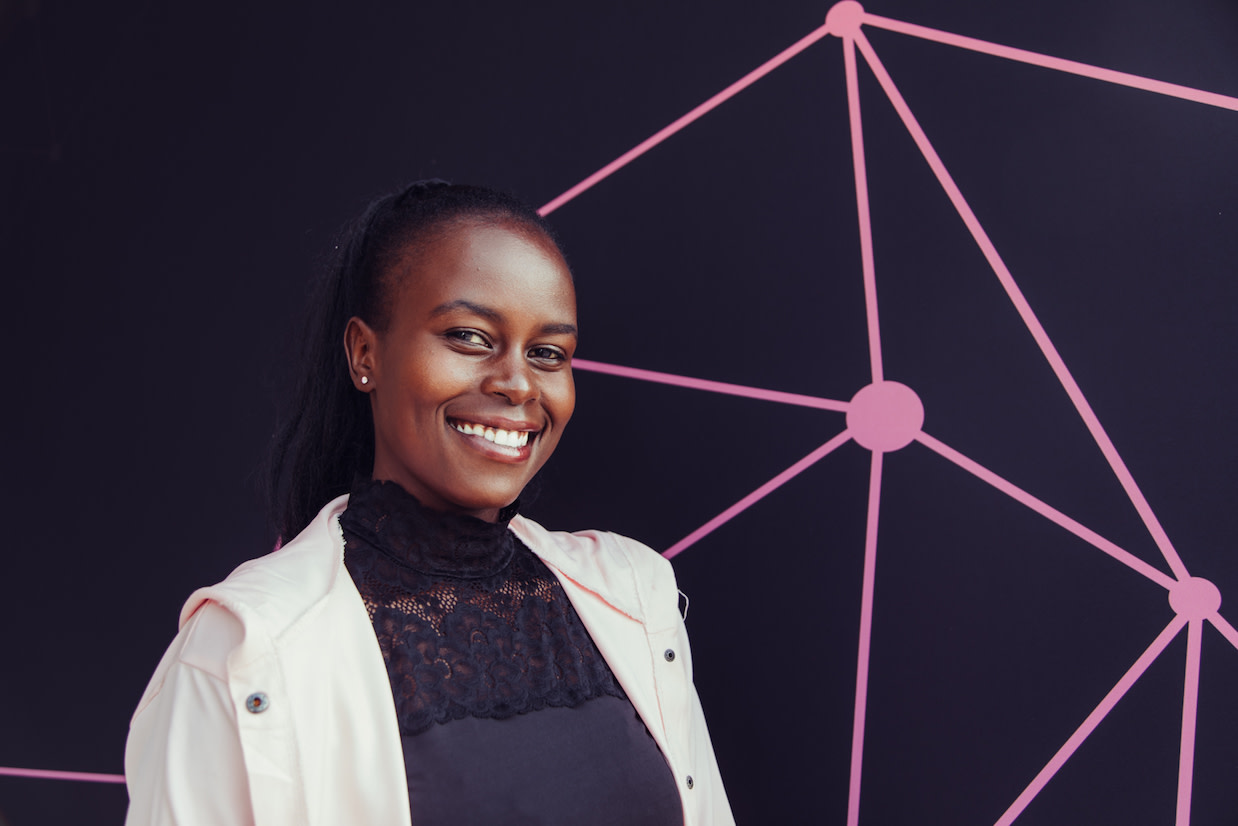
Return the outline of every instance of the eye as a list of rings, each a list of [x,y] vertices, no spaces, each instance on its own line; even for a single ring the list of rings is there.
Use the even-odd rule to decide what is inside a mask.
[[[473,329],[455,329],[447,331],[444,335],[450,341],[473,347],[480,347],[489,348],[490,344],[485,335],[478,331]]]
[[[567,363],[568,359],[567,353],[557,347],[547,346],[543,346],[532,347],[528,352],[528,357],[533,360],[549,365],[558,366]]]

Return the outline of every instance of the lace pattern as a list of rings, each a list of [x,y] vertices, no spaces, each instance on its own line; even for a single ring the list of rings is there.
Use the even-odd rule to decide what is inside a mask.
[[[429,511],[393,483],[368,483],[357,487],[341,520],[345,541],[345,563],[366,604],[387,666],[402,735],[413,735],[439,724],[467,716],[500,719],[549,707],[574,707],[597,696],[626,697],[553,574],[505,525]]]

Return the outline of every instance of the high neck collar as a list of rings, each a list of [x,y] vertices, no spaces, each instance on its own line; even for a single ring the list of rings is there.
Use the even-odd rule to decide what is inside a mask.
[[[347,508],[341,516],[341,528],[357,535],[402,564],[424,574],[462,578],[477,578],[491,575],[505,568],[515,551],[517,540],[508,529],[508,523],[517,511],[517,502],[500,511],[498,522],[491,523],[471,516],[434,511],[424,506],[395,482],[363,480],[354,485]]]

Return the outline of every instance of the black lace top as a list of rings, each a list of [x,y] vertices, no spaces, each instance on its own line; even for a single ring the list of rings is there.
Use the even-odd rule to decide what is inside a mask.
[[[664,759],[553,574],[507,527],[514,508],[496,523],[427,510],[395,483],[366,481],[355,488],[342,518],[346,565],[368,609],[388,671],[405,752],[415,824],[527,822],[558,823],[658,824],[683,822],[678,793]]]

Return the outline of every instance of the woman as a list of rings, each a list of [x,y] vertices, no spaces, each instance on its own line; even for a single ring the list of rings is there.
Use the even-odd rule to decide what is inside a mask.
[[[386,824],[722,824],[733,823],[691,677],[691,663],[673,575],[668,562],[636,541],[603,532],[553,533],[515,513],[517,497],[554,450],[574,408],[571,360],[578,339],[571,274],[550,231],[535,212],[499,192],[425,181],[374,203],[353,230],[322,299],[294,414],[275,441],[272,489],[284,546],[240,567],[221,583],[194,593],[181,613],[181,631],[159,665],[134,716],[126,752],[131,823]]]

